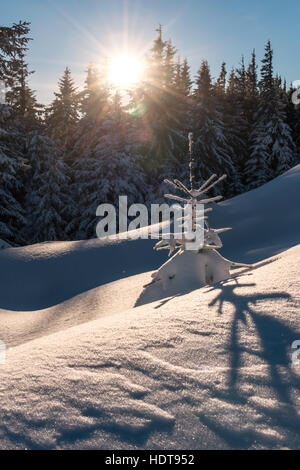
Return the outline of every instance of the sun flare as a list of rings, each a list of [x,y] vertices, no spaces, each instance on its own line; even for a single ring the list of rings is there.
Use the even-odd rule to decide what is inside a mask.
[[[116,87],[120,89],[124,89],[131,88],[137,84],[141,80],[143,76],[144,68],[143,60],[135,56],[125,55],[120,55],[122,56],[117,56],[111,59],[108,70],[108,77],[110,82]]]

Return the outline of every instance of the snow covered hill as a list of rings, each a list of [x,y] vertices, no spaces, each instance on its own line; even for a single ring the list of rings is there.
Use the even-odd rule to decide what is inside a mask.
[[[0,399],[1,407],[0,448],[99,448],[124,449],[145,448],[158,449],[186,448],[300,448],[300,364],[292,364],[292,343],[300,337],[299,323],[300,285],[299,273],[300,251],[299,245],[280,255],[278,259],[238,278],[222,284],[195,290],[183,296],[164,300],[93,321],[25,343],[8,350],[6,366],[0,366]]]
[[[0,251],[0,308],[12,310],[36,310],[52,306],[96,287],[122,278],[156,269],[166,260],[166,252],[153,252],[154,241],[144,240],[122,241],[109,243],[97,240],[88,241],[46,243],[20,248],[13,248]],[[260,188],[215,205],[211,216],[212,224],[217,227],[232,226],[233,231],[222,234],[224,245],[222,254],[235,261],[254,262],[264,259],[300,243],[300,214],[299,210],[300,194],[300,164],[298,166]]]
[[[65,242],[52,242],[33,245],[22,248],[13,248],[0,251],[0,308],[19,311],[24,310],[35,310],[50,307],[96,287],[116,280],[147,271],[155,269],[166,259],[166,253],[157,253],[153,251],[154,240],[102,241],[96,239],[87,241]]]
[[[6,344],[6,363],[0,365],[0,448],[155,448],[159,449],[234,448],[300,448],[300,365],[292,362],[294,341],[300,340],[300,267],[300,218],[298,206],[300,187],[300,165],[262,187],[215,206],[213,214],[215,226],[232,226],[234,231],[223,234],[224,254],[235,261],[254,262],[276,255],[267,263],[258,265],[253,271],[240,272],[236,278],[213,286],[197,289],[133,308],[142,291],[142,286],[151,280],[151,271],[159,266],[166,257],[165,252],[154,253],[152,241],[144,240],[114,242],[92,241],[47,243],[20,248],[10,248],[0,251],[0,340]]]
[[[210,218],[212,225],[217,227],[230,226],[234,229],[221,235],[224,247],[221,251],[224,256],[237,261],[252,263],[272,256],[300,243],[300,164],[279,177],[256,189],[220,203],[215,206]]]

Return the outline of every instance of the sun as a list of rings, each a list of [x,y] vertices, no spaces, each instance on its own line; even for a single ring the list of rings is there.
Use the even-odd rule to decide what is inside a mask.
[[[141,80],[143,76],[144,70],[144,65],[142,59],[132,55],[121,55],[112,58],[109,62],[108,67],[108,78],[111,83],[118,89],[123,90],[134,87]]]

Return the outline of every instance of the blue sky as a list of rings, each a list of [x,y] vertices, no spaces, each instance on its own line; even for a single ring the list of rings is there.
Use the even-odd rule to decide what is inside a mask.
[[[140,52],[148,49],[155,34],[155,29],[160,22],[163,26],[165,39],[171,38],[178,49],[181,57],[187,57],[194,73],[199,66],[202,59],[207,59],[211,67],[212,75],[217,77],[222,60],[226,61],[228,70],[239,63],[242,53],[247,60],[253,47],[257,52],[258,58],[261,59],[266,41],[270,38],[275,52],[274,66],[276,71],[285,77],[289,81],[300,79],[299,60],[299,34],[300,2],[296,0],[254,0],[248,1],[226,0],[59,0],[1,0],[1,24],[8,25],[21,19],[31,21],[32,25],[31,37],[33,38],[28,56],[29,66],[37,72],[31,78],[31,85],[37,91],[39,99],[44,102],[51,100],[58,80],[66,65],[70,66],[77,85],[83,84],[86,66],[91,62],[100,62],[102,56],[113,50],[116,54],[126,40],[131,48]]]

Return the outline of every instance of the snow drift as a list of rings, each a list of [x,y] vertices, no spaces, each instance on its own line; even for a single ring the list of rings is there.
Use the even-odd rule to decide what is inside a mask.
[[[210,218],[212,225],[216,227],[231,226],[233,231],[222,234],[223,248],[219,251],[227,258],[246,263],[253,263],[272,256],[300,243],[300,213],[299,209],[300,199],[300,164],[279,177],[256,189],[215,205]]]
[[[277,260],[236,279],[225,283],[199,289],[182,296],[147,305],[71,328],[18,346],[8,350],[6,366],[0,366],[0,401],[1,405],[0,448],[51,449],[55,448],[154,449],[300,448],[300,420],[299,409],[300,367],[292,362],[293,342],[300,338],[299,323],[300,282],[299,278],[300,246],[281,254]]]

